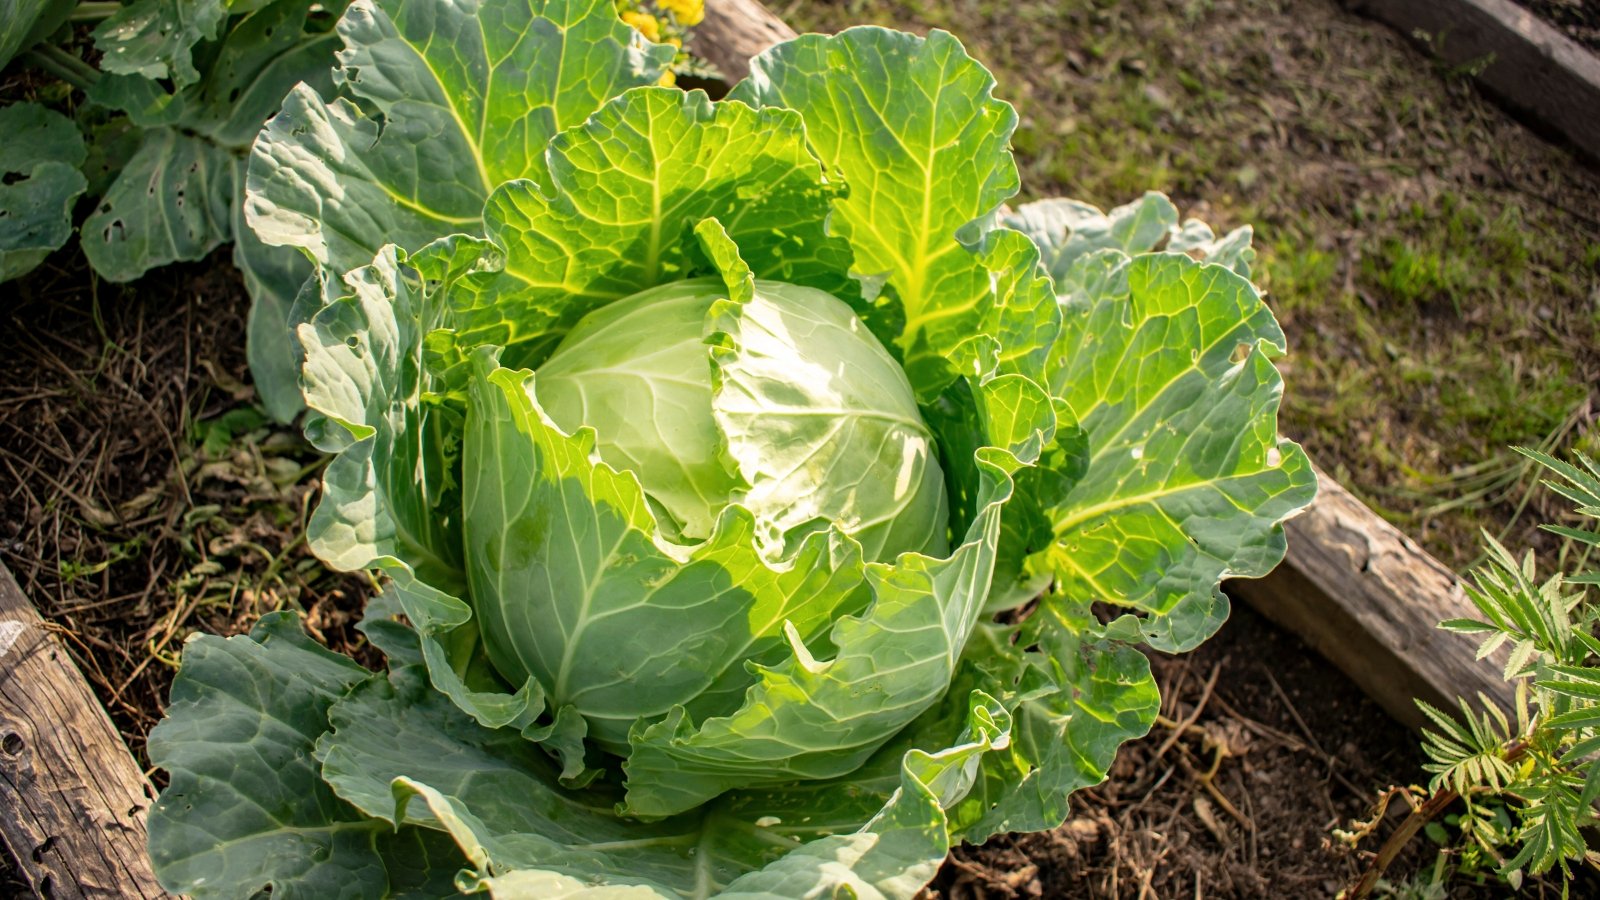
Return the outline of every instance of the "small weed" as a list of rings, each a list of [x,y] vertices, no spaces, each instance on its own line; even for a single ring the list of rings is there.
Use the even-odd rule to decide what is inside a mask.
[[[63,559],[58,564],[59,575],[65,584],[73,584],[103,573],[116,564],[138,558],[145,549],[146,541],[144,535],[137,535],[128,540],[108,542],[100,546],[104,553],[103,557],[96,561],[87,561],[80,559]]]
[[[190,437],[205,456],[212,458],[221,457],[235,441],[242,436],[261,428],[267,423],[267,417],[253,405],[236,407],[208,420],[192,423],[190,430]]]

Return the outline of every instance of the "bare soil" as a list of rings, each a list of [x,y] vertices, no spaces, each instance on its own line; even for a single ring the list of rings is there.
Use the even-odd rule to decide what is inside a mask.
[[[0,558],[67,644],[128,744],[141,759],[145,735],[160,718],[183,639],[196,630],[228,635],[246,629],[265,611],[299,608],[312,629],[334,647],[351,647],[350,625],[365,597],[365,579],[329,574],[307,551],[301,536],[323,460],[290,429],[270,426],[249,405],[243,335],[247,298],[225,251],[199,264],[171,267],[130,287],[100,282],[75,251],[58,254],[44,268],[13,284],[0,340],[0,467],[11,484],[0,497]]]

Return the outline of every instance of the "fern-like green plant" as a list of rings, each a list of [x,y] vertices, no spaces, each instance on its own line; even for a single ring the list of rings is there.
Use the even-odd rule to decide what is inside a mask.
[[[1600,531],[1547,523],[1541,528],[1567,539],[1575,552],[1565,568],[1540,582],[1532,550],[1519,557],[1485,532],[1488,562],[1472,571],[1464,590],[1482,618],[1451,619],[1439,624],[1442,629],[1482,638],[1476,655],[1480,660],[1509,645],[1503,676],[1515,685],[1514,710],[1508,712],[1480,693],[1476,704],[1459,698],[1459,717],[1418,701],[1434,728],[1424,731],[1425,770],[1432,774],[1424,799],[1380,849],[1348,896],[1354,900],[1371,895],[1389,865],[1413,836],[1459,801],[1465,807],[1458,824],[1462,834],[1498,863],[1497,873],[1515,887],[1526,874],[1538,875],[1557,869],[1569,881],[1575,863],[1600,861],[1587,847],[1581,829],[1598,821],[1595,806],[1600,790],[1600,640],[1594,636],[1600,608],[1584,602],[1587,586],[1600,585],[1600,571],[1586,566],[1600,542]],[[1550,474],[1543,484],[1573,503],[1579,515],[1600,521],[1600,465],[1580,451],[1570,463],[1534,450],[1518,449]],[[1495,812],[1502,807],[1511,812],[1511,827]]]

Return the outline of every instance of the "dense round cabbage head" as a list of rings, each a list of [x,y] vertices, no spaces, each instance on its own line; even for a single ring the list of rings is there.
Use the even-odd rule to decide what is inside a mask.
[[[920,414],[903,370],[845,303],[818,289],[759,280],[752,300],[739,306],[740,344],[735,355],[717,321],[731,311],[720,279],[704,278],[663,285],[601,308],[582,319],[537,373],[538,401],[553,421],[569,433],[584,425],[594,428],[602,461],[638,476],[665,536],[688,542],[705,540],[724,507],[737,502],[754,512],[764,549],[774,557],[788,556],[806,533],[833,523],[861,542],[867,560],[887,561],[908,550],[940,555],[948,551],[946,491],[931,432]],[[759,393],[744,381],[719,377],[723,364],[760,367]]]

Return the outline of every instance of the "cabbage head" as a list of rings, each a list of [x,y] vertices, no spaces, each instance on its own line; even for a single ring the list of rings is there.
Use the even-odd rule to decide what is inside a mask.
[[[549,417],[568,434],[585,424],[596,428],[598,453],[612,468],[637,473],[661,531],[674,540],[708,538],[717,515],[733,501],[754,513],[768,555],[785,557],[808,527],[835,522],[862,545],[868,561],[888,561],[906,550],[943,556],[947,551],[947,499],[935,444],[904,371],[845,303],[820,290],[775,282],[759,281],[743,305],[727,303],[723,284],[706,278],[668,283],[598,309],[582,319],[538,370],[538,399]],[[741,367],[757,362],[766,370],[765,392],[750,391]],[[724,379],[719,361],[731,367]]]
[[[1227,615],[1220,579],[1265,574],[1284,554],[1281,522],[1311,500],[1315,481],[1302,451],[1275,431],[1284,337],[1249,279],[1250,230],[1218,236],[1155,193],[1108,212],[1063,199],[1005,207],[1020,185],[1008,145],[1017,117],[954,37],[865,28],[799,38],[766,51],[726,99],[655,86],[673,53],[623,26],[609,0],[356,0],[343,15],[335,97],[298,87],[253,145],[246,218],[263,243],[299,248],[317,270],[293,311],[308,438],[332,456],[307,539],[328,565],[385,577],[361,627],[388,664],[377,673],[317,646],[286,613],[264,617],[250,636],[193,640],[149,752],[172,779],[151,814],[151,855],[168,890],[203,897],[443,896],[458,891],[508,897],[912,897],[931,877],[953,842],[1060,825],[1073,790],[1102,780],[1119,744],[1148,730],[1160,703],[1141,644],[1176,652],[1206,639]]]

